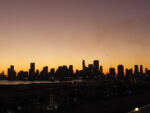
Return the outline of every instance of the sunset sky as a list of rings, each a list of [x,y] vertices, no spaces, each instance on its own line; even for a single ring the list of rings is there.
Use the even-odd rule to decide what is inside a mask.
[[[150,0],[0,0],[0,72],[5,71],[11,64],[15,65],[15,70],[22,70],[20,69],[28,70],[30,62],[36,62],[36,68],[40,69],[47,64],[51,69],[52,67],[56,68],[60,65],[66,65],[73,64],[75,69],[81,69],[82,58],[86,60],[86,64],[92,63],[94,59],[100,60],[100,64],[104,66],[105,72],[107,72],[109,66],[115,67],[119,64],[124,64],[126,68],[131,68],[135,64],[143,64],[144,67],[150,67]]]

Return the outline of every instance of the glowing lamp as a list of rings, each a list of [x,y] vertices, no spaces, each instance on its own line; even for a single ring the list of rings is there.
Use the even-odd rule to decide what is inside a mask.
[[[139,110],[139,108],[137,106],[135,109],[135,112],[138,112]]]

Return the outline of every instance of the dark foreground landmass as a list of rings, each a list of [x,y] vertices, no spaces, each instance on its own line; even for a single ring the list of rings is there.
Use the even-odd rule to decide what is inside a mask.
[[[63,83],[55,84],[57,83],[49,84],[43,84],[9,85],[1,85],[0,88],[0,113],[82,113],[86,112],[91,113],[125,113],[135,108],[135,107],[139,107],[150,103],[150,87],[149,83],[120,83],[122,82],[115,83],[111,83],[107,82],[103,83],[97,83],[87,82],[85,83]]]

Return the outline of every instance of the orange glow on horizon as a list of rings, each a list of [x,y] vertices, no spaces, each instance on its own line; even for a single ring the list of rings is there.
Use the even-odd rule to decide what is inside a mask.
[[[0,58],[0,72],[5,71],[7,74],[7,69],[10,65],[14,65],[17,71],[22,70],[28,70],[31,62],[35,61],[37,68],[41,70],[43,66],[47,65],[50,68],[56,68],[60,65],[74,65],[74,69],[81,69],[82,64],[82,59],[85,59],[86,64],[92,64],[94,59],[99,59],[100,65],[104,66],[104,71],[106,74],[111,66],[116,68],[118,64],[123,64],[127,68],[133,68],[135,64],[141,65],[141,64],[145,67],[149,68],[150,58],[150,24],[149,20],[150,18],[149,13],[150,9],[149,5],[150,1],[143,0],[137,2],[129,0],[123,1],[112,1],[104,0],[106,1],[90,0],[86,1],[70,0],[66,0],[56,1],[46,0],[42,1],[38,0],[36,2],[33,0],[26,1],[8,0],[9,1],[2,0],[0,3],[1,18],[0,23],[0,49],[1,53]]]
[[[56,71],[59,65],[60,66],[67,65],[65,66],[69,67],[69,65],[73,65],[74,66],[73,69],[74,67],[74,72],[77,70],[82,70],[82,60],[80,64],[71,63],[73,64],[67,63],[69,64],[59,64],[59,63],[54,65],[50,64],[52,65],[46,64],[40,64],[39,62],[39,64],[35,62],[35,66],[37,70],[38,69],[40,71],[42,70],[44,66],[48,66],[50,72],[51,67],[52,68],[56,69],[54,70]],[[111,67],[115,68],[115,69],[117,73],[117,66],[121,64],[124,65],[124,69],[130,69],[130,68],[134,69],[134,65],[136,65],[136,63],[134,64],[126,64],[124,60],[124,63],[116,64],[114,62],[113,66],[112,64],[109,64],[101,63],[101,61],[100,61],[100,65],[103,66],[103,70],[104,74],[107,74],[109,72],[109,68]],[[27,63],[27,65],[23,65],[19,64],[20,65],[13,65],[15,66],[15,70],[17,73],[22,70],[25,71],[29,71],[30,65],[30,63]],[[8,66],[4,65],[7,67],[1,67],[1,68],[0,72],[4,71],[4,72],[7,76],[7,69],[11,66],[9,65],[10,66],[6,65]],[[147,65],[143,65],[143,69],[145,68],[149,68],[148,62]],[[88,64],[92,64],[94,62],[92,61],[90,62],[86,62],[86,66],[88,66]],[[143,64],[139,64],[137,65],[141,65]],[[145,73],[145,70],[144,71]]]

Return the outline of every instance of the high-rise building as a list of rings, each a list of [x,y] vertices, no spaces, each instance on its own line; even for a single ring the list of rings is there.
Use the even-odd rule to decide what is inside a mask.
[[[88,66],[88,70],[89,69],[93,71],[93,64],[89,64]]]
[[[126,78],[127,80],[131,80],[132,79],[133,71],[132,69],[126,69]]]
[[[100,66],[100,73],[103,74],[103,66]]]
[[[52,68],[50,70],[50,79],[53,80],[55,79],[55,70],[56,69]]]
[[[31,63],[30,66],[30,70],[35,73],[35,63]]]
[[[69,75],[73,75],[73,65],[69,65]]]
[[[134,68],[134,73],[136,76],[139,72],[138,69],[139,71],[138,66],[139,65],[135,65]]]
[[[93,79],[94,78],[93,73],[93,64],[89,64],[87,70],[86,69],[86,74],[84,76],[89,79]]]
[[[40,73],[40,80],[48,80],[49,79],[48,72],[48,66],[44,66],[46,67],[43,67],[43,69]]]
[[[109,75],[116,77],[114,76],[116,75],[115,68],[111,68],[113,67],[109,68]]]
[[[99,72],[99,60],[94,60],[93,65],[94,71]]]
[[[43,67],[43,72],[46,74],[48,74],[48,66],[44,66],[46,67]]]
[[[30,63],[29,76],[29,80],[35,80],[36,79],[35,70],[35,63]]]
[[[69,70],[72,70],[73,72],[73,65],[69,65]]]
[[[38,75],[39,77],[40,71],[38,69],[37,69],[35,73],[37,77]]]
[[[143,74],[143,65],[140,65],[140,73]]]
[[[96,79],[100,74],[99,71],[99,61],[98,60],[94,60],[93,65],[93,73]]]
[[[125,78],[124,77],[124,66],[122,65],[118,65],[118,77],[116,78],[121,79]]]
[[[56,69],[52,68],[50,69],[50,73],[55,74],[55,70]]]
[[[148,72],[148,68],[145,68],[145,74],[149,73]]]
[[[14,65],[11,65],[10,68],[10,70],[14,70]]]
[[[18,72],[18,74],[17,79],[20,80],[28,80],[28,72],[26,72],[22,70]]]
[[[8,67],[8,80],[15,80],[16,78],[16,73],[14,69],[14,66],[12,64],[9,69]]]
[[[85,60],[83,60],[82,63],[82,70],[85,70],[86,68],[85,64]]]

